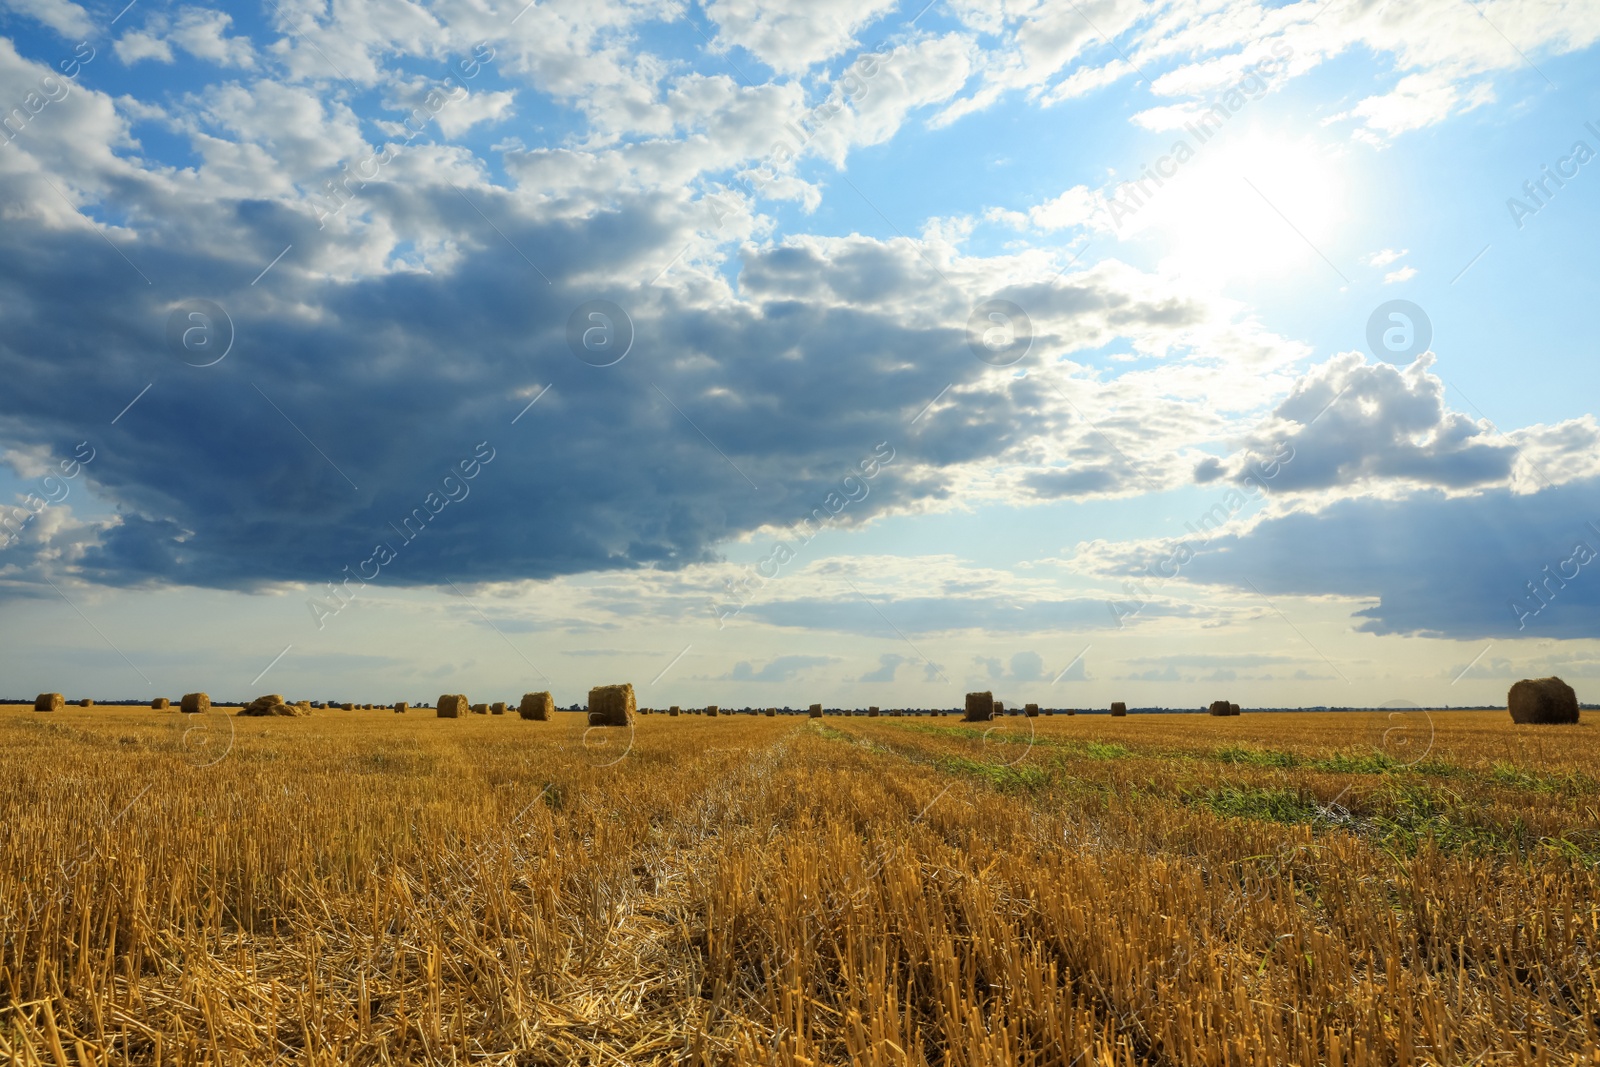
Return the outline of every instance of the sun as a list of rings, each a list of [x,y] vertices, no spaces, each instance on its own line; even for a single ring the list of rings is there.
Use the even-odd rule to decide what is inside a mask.
[[[1173,150],[1142,166],[1138,176],[1117,186],[1112,220],[1120,236],[1156,242],[1164,272],[1214,282],[1260,279],[1307,267],[1326,254],[1346,216],[1347,184],[1339,154],[1309,137],[1265,134],[1255,130],[1223,134],[1201,143],[1192,134],[1175,140]]]

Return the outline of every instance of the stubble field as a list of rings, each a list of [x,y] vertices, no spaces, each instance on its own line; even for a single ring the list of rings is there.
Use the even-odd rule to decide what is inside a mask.
[[[1503,712],[1077,716],[962,724],[956,718],[642,717],[634,728],[586,732],[573,714],[551,721],[324,710],[300,720],[99,707],[43,714],[7,705],[0,723],[0,1061],[21,1063],[902,1064],[1600,1064],[1600,749],[1592,726],[1514,726]]]

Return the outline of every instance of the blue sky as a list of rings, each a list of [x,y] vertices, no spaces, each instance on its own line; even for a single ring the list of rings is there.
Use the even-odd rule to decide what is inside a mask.
[[[1600,602],[1593,235],[1600,230],[1600,12],[1551,2],[1064,3],[668,2],[203,5],[0,0],[0,493],[13,534],[0,553],[4,690],[116,697],[183,693],[430,700],[444,690],[495,700],[550,687],[564,705],[602,682],[634,680],[645,704],[958,706],[967,688],[1054,706],[1346,705],[1495,703],[1519,676],[1600,677],[1593,623]]]

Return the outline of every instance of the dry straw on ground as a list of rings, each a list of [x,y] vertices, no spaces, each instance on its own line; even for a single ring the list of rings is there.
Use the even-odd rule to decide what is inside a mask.
[[[1598,737],[1593,730],[1531,731],[1495,713],[1432,712],[1437,743],[1417,767],[1374,769],[1367,715],[1256,713],[1220,738],[1184,714],[1035,724],[1029,758],[1002,774],[984,730],[957,723],[845,716],[822,724],[744,715],[639,730],[629,759],[596,768],[561,730],[519,730],[474,718],[442,728],[421,718],[319,717],[314,731],[238,718],[233,756],[203,770],[174,763],[169,725],[126,707],[57,723],[12,706],[0,717],[0,1062],[27,1065],[437,1064],[776,1067],[851,1063],[884,1067],[1372,1067],[1593,1065],[1600,1038]],[[1337,798],[1348,819],[1319,816]]]
[[[588,722],[590,726],[627,726],[633,724],[637,710],[635,694],[631,682],[593,687],[588,695]]]
[[[1514,684],[1508,692],[1508,709],[1513,722],[1521,724],[1571,724],[1579,722],[1579,706],[1575,691],[1557,676],[1533,680],[1525,679]]]

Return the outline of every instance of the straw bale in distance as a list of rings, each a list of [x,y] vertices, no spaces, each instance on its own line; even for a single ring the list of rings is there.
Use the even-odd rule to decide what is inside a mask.
[[[1115,717],[1122,717],[1126,716],[1127,712],[1126,704],[1123,702],[1113,702],[1110,709],[1110,714]]]
[[[1024,710],[1027,717],[1038,717],[1040,711],[1039,706],[1035,703],[1027,703]]]
[[[489,713],[489,706],[487,702],[470,705],[470,709],[473,714],[486,715]]]
[[[765,713],[767,717],[775,717],[777,713],[776,708],[770,708],[770,706]]]
[[[1570,724],[1579,722],[1579,708],[1575,691],[1559,677],[1551,677],[1533,680],[1525,679],[1514,684],[1508,692],[1508,709],[1513,722],[1520,724]]]
[[[1225,700],[1213,701],[1209,706],[1209,714],[1213,716],[1227,716],[1231,714],[1231,706],[1229,702]]]
[[[183,713],[202,713],[210,710],[211,702],[209,695],[203,692],[184,694],[180,703],[180,708]]]
[[[553,697],[550,692],[539,692],[525,693],[518,705],[518,713],[523,720],[548,721],[553,713],[554,709]]]
[[[588,699],[588,720],[590,726],[627,726],[633,723],[637,710],[635,694],[631,682],[592,687]]]
[[[868,717],[878,717],[880,714],[880,709],[876,706],[870,706],[868,710]]]
[[[170,710],[170,702],[168,698],[163,697],[153,698],[150,706],[154,710]]]
[[[1005,714],[1005,710],[1003,701],[997,700],[993,702],[992,715],[993,718],[999,718]]]
[[[809,706],[808,712],[808,716],[812,718],[822,717],[823,712],[821,703],[816,703]]]
[[[491,713],[495,715],[505,715],[508,705],[504,702],[493,702],[490,707]]]
[[[243,707],[237,714],[242,716],[259,717],[271,716],[298,717],[310,714],[309,705],[290,704],[279,694],[268,694],[255,699]]]
[[[1234,716],[1241,715],[1241,706],[1236,703],[1230,703],[1230,709],[1229,714]]]
[[[668,714],[671,717],[676,717],[680,715],[681,711],[680,706],[674,705],[669,707]]]
[[[987,721],[992,717],[995,704],[991,691],[968,693],[966,697],[964,720],[970,722]]]
[[[393,706],[393,711],[396,713],[407,713],[410,706],[408,702],[396,702]]]
[[[719,706],[714,705],[706,706],[705,715],[711,717],[715,717],[719,715]]]
[[[93,698],[83,698],[77,703],[82,707],[86,708],[95,706],[95,702]]]
[[[35,702],[34,711],[51,712],[61,710],[65,705],[64,696],[59,693],[40,693]]]
[[[460,694],[444,694],[439,697],[436,707],[436,717],[443,718],[457,718],[468,709],[467,698]]]

